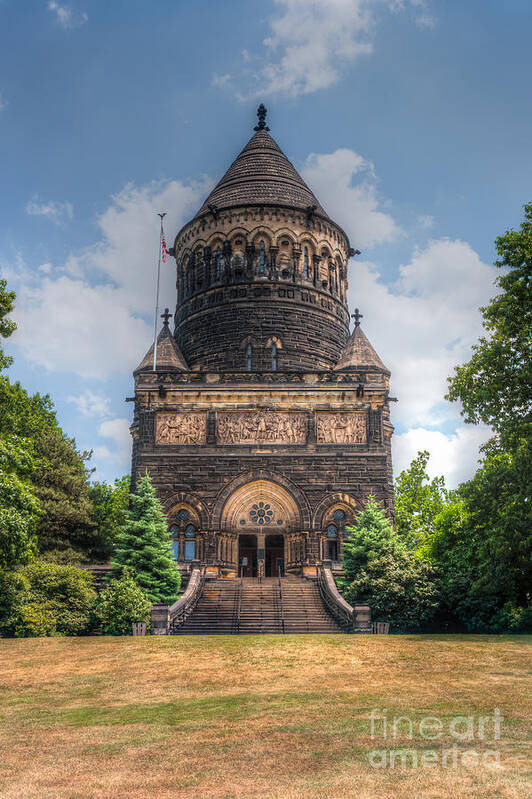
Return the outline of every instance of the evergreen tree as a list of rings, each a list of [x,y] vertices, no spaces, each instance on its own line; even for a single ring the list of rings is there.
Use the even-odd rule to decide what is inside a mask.
[[[346,582],[351,582],[367,564],[380,555],[385,547],[399,548],[403,546],[395,532],[385,512],[378,504],[373,497],[370,497],[361,513],[357,516],[355,524],[347,528],[348,538],[344,539],[344,548],[343,565]]]
[[[112,563],[114,576],[120,576],[124,567],[129,567],[136,582],[146,593],[153,603],[170,604],[175,601],[180,585],[180,573],[176,563],[170,558],[170,545],[167,521],[148,474],[140,479],[136,493],[130,494],[130,506],[124,526],[117,536],[115,553]]]

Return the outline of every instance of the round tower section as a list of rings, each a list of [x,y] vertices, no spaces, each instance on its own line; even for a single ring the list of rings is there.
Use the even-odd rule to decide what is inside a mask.
[[[194,218],[177,235],[174,248],[177,267],[176,341],[191,369],[208,371],[329,370],[336,364],[349,336],[349,317],[347,307],[347,263],[351,251],[347,235],[327,214],[318,200],[270,135],[262,118],[254,135],[212,191]]]

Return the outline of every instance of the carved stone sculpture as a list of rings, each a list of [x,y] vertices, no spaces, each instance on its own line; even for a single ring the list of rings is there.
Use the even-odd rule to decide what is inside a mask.
[[[355,444],[367,442],[367,416],[366,412],[354,411],[340,413],[328,412],[318,412],[316,418],[316,434],[318,443],[327,444]]]
[[[184,445],[205,444],[206,440],[206,413],[161,412],[157,414],[156,421],[156,444],[171,444]]]
[[[258,444],[262,443],[275,444],[303,444],[306,440],[306,415],[302,413],[262,411],[252,412],[222,412],[218,414],[218,444]]]

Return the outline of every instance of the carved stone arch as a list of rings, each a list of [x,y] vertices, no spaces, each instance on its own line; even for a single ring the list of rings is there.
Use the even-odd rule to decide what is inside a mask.
[[[226,239],[224,235],[219,232],[214,232],[207,240],[207,244],[211,249],[213,253],[218,247],[221,249],[223,248],[223,244]]]
[[[288,228],[282,228],[276,231],[275,236],[274,242],[276,246],[280,247],[283,240],[287,239],[292,247],[297,246],[297,239],[293,231]]]
[[[314,530],[322,530],[328,512],[333,510],[338,507],[346,507],[354,517],[358,511],[360,504],[353,496],[346,493],[337,492],[328,495],[321,500],[314,510],[312,526]]]
[[[254,347],[258,346],[259,343],[255,337],[251,335],[248,335],[242,340],[241,345],[241,349],[245,349],[249,343],[250,344]]]
[[[282,341],[279,337],[275,336],[270,336],[272,337],[269,337],[266,343],[266,347],[268,348],[272,346],[272,344],[275,344],[279,350],[284,348],[283,347]]]
[[[311,259],[317,251],[317,246],[316,241],[306,234],[301,237],[299,244],[301,248],[302,252],[304,252],[304,248],[307,247],[309,251],[309,256]]]
[[[317,238],[315,246],[316,246],[316,252],[321,256],[319,257],[324,257],[330,258],[332,251],[330,241],[324,238]],[[325,249],[327,253],[326,256],[322,255],[322,253]]]
[[[168,496],[162,503],[165,514],[169,517],[175,509],[182,505],[188,505],[196,512],[202,529],[208,529],[209,525],[209,514],[207,508],[201,499],[195,495],[185,492],[178,492]]]
[[[251,243],[257,248],[258,248],[260,241],[263,240],[265,244],[268,248],[272,246],[274,235],[273,231],[271,229],[264,226],[261,226],[251,231],[248,238]]]
[[[238,249],[245,250],[246,245],[248,241],[249,232],[243,227],[238,226],[234,228],[227,232],[227,237],[231,242],[232,247]],[[242,239],[242,243],[238,245],[236,243],[237,239]]]
[[[309,529],[310,523],[310,509],[308,501],[303,492],[291,481],[282,475],[266,469],[262,469],[240,474],[221,489],[215,501],[212,513],[212,521],[213,529],[224,530],[223,521],[228,514],[224,514],[224,509],[232,496],[242,488],[255,484],[250,490],[249,500],[255,487],[258,492],[266,489],[265,483],[282,488],[284,493],[279,492],[277,500],[284,503],[287,509],[290,505],[287,495],[292,498],[293,503],[292,508],[297,507],[297,513],[289,518],[289,523],[282,529],[286,531],[289,527],[295,530],[297,526],[301,525],[301,529]],[[244,498],[247,494],[243,491],[240,496]],[[270,488],[273,494],[275,489]]]

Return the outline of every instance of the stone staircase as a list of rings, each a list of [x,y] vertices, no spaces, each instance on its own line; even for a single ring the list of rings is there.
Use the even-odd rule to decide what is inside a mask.
[[[264,578],[261,582],[256,578],[244,578],[242,585],[238,579],[222,578],[206,582],[202,595],[195,609],[184,623],[171,630],[171,634],[224,634],[335,633],[344,632],[325,609],[316,584],[305,579],[294,577],[283,577],[280,590],[278,578]],[[283,626],[283,610],[284,614],[284,631]]]

